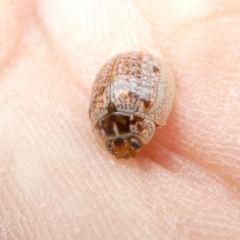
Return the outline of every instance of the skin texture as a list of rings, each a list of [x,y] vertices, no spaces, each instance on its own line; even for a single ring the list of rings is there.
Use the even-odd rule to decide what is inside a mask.
[[[239,239],[240,233],[240,53],[240,5],[238,1],[208,0],[170,1],[150,1],[71,0],[0,0],[0,9],[0,110],[0,239],[185,239]],[[132,50],[146,51],[164,59],[171,67],[177,80],[177,93],[173,110],[166,126],[158,130],[154,138],[133,161],[116,160],[95,142],[88,117],[88,107],[92,83],[98,70],[106,60],[118,53]]]

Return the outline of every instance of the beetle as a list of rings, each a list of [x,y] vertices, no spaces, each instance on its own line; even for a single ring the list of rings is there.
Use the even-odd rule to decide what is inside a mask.
[[[147,144],[152,138],[157,127],[165,125],[173,106],[175,91],[175,78],[170,68],[163,62],[154,56],[148,53],[136,52],[128,52],[120,54],[106,62],[97,75],[93,85],[89,110],[89,115],[94,133],[98,139],[99,143],[111,153],[118,158],[128,158],[135,157],[139,152],[143,144]]]

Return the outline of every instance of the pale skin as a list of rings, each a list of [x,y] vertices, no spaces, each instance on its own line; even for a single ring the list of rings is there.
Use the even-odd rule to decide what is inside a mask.
[[[239,54],[240,44],[240,4],[236,1],[143,1],[136,1],[50,0],[46,1],[21,0],[0,0],[0,43],[0,136],[0,239],[239,239],[240,233],[240,76]],[[144,148],[136,159],[127,160],[117,160],[98,146],[92,133],[88,116],[88,107],[92,83],[98,70],[106,60],[118,53],[131,50],[149,52],[165,60],[171,67],[176,77],[177,89],[175,104],[167,125],[157,131],[152,141]]]

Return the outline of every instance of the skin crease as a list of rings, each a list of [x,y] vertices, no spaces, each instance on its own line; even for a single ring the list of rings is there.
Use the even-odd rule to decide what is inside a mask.
[[[1,43],[0,48],[0,194],[0,239],[188,239],[239,239],[240,233],[240,57],[240,4],[236,1],[189,1],[140,1],[80,0],[48,0],[34,1],[0,0],[0,20],[5,23],[0,26]],[[98,146],[93,136],[88,118],[88,107],[92,83],[98,70],[107,59],[119,53],[131,50],[146,51],[164,59],[171,67],[176,77],[177,89],[175,104],[167,125],[157,131],[151,143],[143,148],[136,160],[117,160]]]

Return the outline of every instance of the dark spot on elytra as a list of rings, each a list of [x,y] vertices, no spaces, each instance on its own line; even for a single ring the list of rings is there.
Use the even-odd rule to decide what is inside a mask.
[[[149,108],[150,104],[150,101],[149,101],[145,99],[142,100],[145,108]]]
[[[138,124],[137,127],[138,131],[141,132],[143,131],[143,129],[142,125]]]
[[[139,123],[143,122],[143,119],[141,117],[135,116],[134,117],[130,122],[130,124],[135,125],[136,125],[137,128],[139,132],[142,132],[143,130],[143,128],[141,124]]]
[[[160,71],[158,67],[154,66],[153,67],[153,72],[156,73]]]
[[[130,124],[136,124],[138,122],[142,122],[143,120],[141,117],[135,116],[134,117],[130,122]]]

